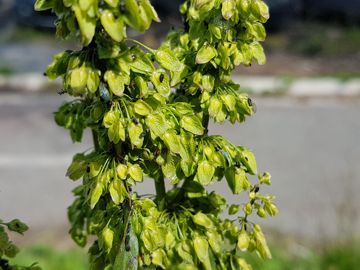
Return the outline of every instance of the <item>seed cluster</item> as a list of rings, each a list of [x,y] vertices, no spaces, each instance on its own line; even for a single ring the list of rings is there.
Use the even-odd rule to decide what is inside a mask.
[[[126,25],[140,32],[148,29],[152,21],[160,21],[149,0],[36,0],[36,9],[51,9],[58,15],[57,32],[62,37],[79,36],[83,45],[81,51],[66,51],[56,56],[45,72],[49,79],[61,77],[63,81],[63,91],[74,97],[72,101],[65,103],[55,114],[56,123],[69,130],[73,141],[81,142],[84,129],[91,129],[94,139],[94,149],[75,155],[67,173],[68,177],[75,181],[82,179],[81,183],[74,191],[75,199],[68,212],[72,227],[70,233],[78,245],[85,246],[89,236],[97,236],[89,250],[91,269],[206,269],[252,269],[242,257],[242,252],[256,252],[263,258],[272,257],[260,226],[250,221],[250,215],[255,212],[259,217],[274,216],[278,211],[273,202],[274,196],[260,194],[261,186],[270,184],[269,173],[259,174],[254,154],[247,148],[233,144],[223,137],[208,134],[209,121],[222,122],[228,119],[231,123],[242,122],[256,111],[255,103],[230,79],[231,72],[239,65],[250,66],[254,59],[261,65],[266,61],[261,43],[265,38],[264,22],[269,18],[268,7],[260,0],[186,0],[180,8],[186,27],[171,32],[157,50],[126,37]],[[209,185],[225,179],[232,194],[248,193],[248,201],[229,206],[222,195],[206,190]],[[132,190],[138,183],[149,180],[154,178],[157,195],[138,194]],[[232,219],[221,216],[227,208]],[[165,189],[165,180],[171,188]]]

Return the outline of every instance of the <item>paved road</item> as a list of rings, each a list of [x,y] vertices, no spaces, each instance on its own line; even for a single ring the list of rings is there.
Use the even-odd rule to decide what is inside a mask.
[[[338,100],[294,100],[282,98],[257,98],[258,114],[241,126],[221,125],[213,125],[210,131],[215,134],[224,134],[236,143],[245,145],[254,150],[258,158],[259,167],[264,170],[269,170],[273,176],[273,186],[266,191],[277,195],[281,214],[276,218],[266,221],[267,225],[283,232],[307,235],[313,237],[335,237],[344,232],[351,233],[352,229],[360,233],[359,211],[360,197],[360,146],[358,142],[360,137],[360,101]],[[67,132],[57,127],[52,120],[52,113],[62,101],[63,97],[47,94],[35,95],[0,94],[0,217],[7,219],[18,217],[24,220],[34,227],[66,224],[66,208],[72,200],[70,191],[75,185],[65,178],[64,174],[73,152],[85,150],[91,145],[90,136],[86,136],[84,144],[75,146],[70,142]],[[219,184],[212,187],[226,193],[233,202],[238,200],[229,194],[226,185]],[[147,193],[153,188],[149,181],[139,188]]]

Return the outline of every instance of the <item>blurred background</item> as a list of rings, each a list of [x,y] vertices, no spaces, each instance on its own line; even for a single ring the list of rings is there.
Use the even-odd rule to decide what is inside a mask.
[[[300,0],[268,0],[271,12],[271,18],[267,25],[268,38],[265,44],[268,61],[264,66],[254,65],[250,68],[241,67],[234,73],[234,80],[241,84],[243,90],[249,92],[257,103],[258,113],[242,125],[212,125],[210,133],[225,135],[235,143],[244,145],[254,150],[261,170],[271,171],[273,184],[266,192],[276,195],[280,213],[277,217],[262,221],[275,256],[272,261],[262,261],[253,256],[249,257],[256,270],[304,269],[319,270],[357,270],[360,256],[360,120],[360,0],[334,0],[322,1]],[[57,127],[53,121],[53,113],[67,97],[56,94],[60,87],[58,82],[49,84],[42,74],[53,55],[66,49],[79,46],[74,42],[54,39],[54,16],[47,12],[37,13],[33,11],[34,0],[0,0],[0,217],[5,220],[20,218],[30,226],[30,231],[23,237],[12,236],[23,249],[18,258],[18,263],[29,264],[37,260],[45,270],[86,269],[86,251],[76,248],[67,233],[68,228],[66,210],[72,199],[71,191],[76,184],[65,178],[64,174],[73,154],[91,148],[91,139],[88,133],[83,144],[72,144],[67,132]],[[180,0],[155,0],[155,4],[164,23],[153,26],[147,34],[129,33],[155,48],[170,28],[181,27],[182,23],[177,11]],[[212,187],[225,194],[233,203],[238,199],[230,195],[225,184],[218,184]],[[138,191],[153,190],[152,181],[145,182]]]

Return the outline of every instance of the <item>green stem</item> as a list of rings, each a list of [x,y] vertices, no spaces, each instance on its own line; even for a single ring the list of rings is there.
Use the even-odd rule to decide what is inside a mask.
[[[185,187],[189,182],[193,180],[194,179],[190,177],[186,177],[180,189],[175,198],[171,201],[171,205],[174,205],[180,202],[183,197],[185,193]]]
[[[159,176],[154,179],[156,192],[158,202],[160,202],[165,198],[166,192],[165,184],[163,175]]]
[[[100,149],[98,138],[98,134],[96,130],[92,129],[92,134],[94,146],[96,152],[98,152]]]

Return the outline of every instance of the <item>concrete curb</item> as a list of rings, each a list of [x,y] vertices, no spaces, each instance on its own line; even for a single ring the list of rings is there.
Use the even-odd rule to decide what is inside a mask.
[[[311,96],[323,97],[330,96],[342,96],[346,97],[355,96],[360,96],[360,78],[356,78],[347,80],[342,80],[334,78],[296,78],[294,79],[278,77],[258,77],[236,76],[232,78],[235,82],[240,84],[243,89],[255,94],[279,94],[302,97]]]
[[[282,77],[262,76],[239,76],[237,75],[232,78],[234,82],[239,83],[244,91],[257,95],[263,95],[267,94],[272,95],[282,95],[300,97],[313,97],[340,96],[345,97],[360,96],[360,78],[356,78],[347,80],[342,80],[334,78],[299,78],[291,79]],[[11,90],[29,92],[36,92],[45,91],[51,89],[61,89],[61,82],[58,80],[52,82],[48,82],[47,78],[37,73],[26,73],[24,74],[17,74],[9,76],[4,76],[0,75],[0,91],[7,91]]]

